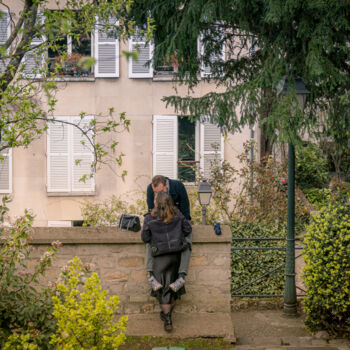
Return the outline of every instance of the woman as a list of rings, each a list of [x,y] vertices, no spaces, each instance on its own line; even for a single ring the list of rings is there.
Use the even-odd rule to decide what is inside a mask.
[[[160,317],[164,322],[164,329],[169,332],[173,329],[171,317],[171,312],[175,302],[185,291],[184,286],[175,292],[172,288],[172,284],[178,277],[178,272],[181,256],[181,252],[185,249],[189,249],[186,244],[185,237],[192,232],[191,224],[175,206],[170,195],[161,191],[157,193],[154,201],[155,205],[154,209],[149,213],[145,215],[144,223],[141,235],[143,242],[150,243],[153,257],[154,255],[153,270],[154,278],[160,283],[160,287],[157,291],[152,290],[151,295],[157,298],[161,307]]]

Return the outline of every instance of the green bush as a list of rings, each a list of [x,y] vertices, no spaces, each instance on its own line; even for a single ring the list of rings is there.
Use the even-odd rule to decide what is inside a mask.
[[[25,340],[20,335],[30,335],[30,343],[37,344],[42,348],[46,350],[49,337],[55,328],[56,323],[52,313],[52,295],[54,291],[50,288],[41,288],[39,284],[39,276],[44,275],[48,266],[50,266],[60,242],[53,242],[52,247],[49,247],[34,267],[29,270],[26,265],[30,260],[30,234],[32,230],[33,216],[27,209],[23,217],[18,217],[11,228],[0,227],[0,234],[1,247],[0,256],[0,347],[2,348],[10,336],[14,333],[18,334],[17,340],[12,337],[9,341],[17,342]],[[2,219],[8,210],[7,206],[8,198],[4,196],[0,208],[0,218]]]
[[[323,152],[316,144],[309,142],[303,147],[299,147],[296,149],[295,172],[295,177],[297,185],[303,190],[310,188],[322,188],[327,182],[327,175],[328,167],[327,162],[324,158]]]
[[[53,314],[57,320],[57,331],[51,336],[51,344],[56,345],[56,349],[67,350],[83,350],[87,349],[96,350],[116,350],[125,340],[125,332],[127,321],[127,317],[122,315],[116,323],[114,320],[119,300],[117,296],[113,296],[107,299],[107,291],[101,290],[100,281],[96,273],[92,273],[88,278],[86,272],[79,258],[75,257],[70,262],[66,269],[62,272],[61,277],[62,283],[57,284],[57,296],[53,297],[54,310]]]
[[[304,239],[305,249],[304,247],[303,255],[306,265],[304,269],[304,278],[307,289],[307,296],[304,300],[306,315],[305,325],[312,331],[326,330],[330,334],[334,336],[350,336],[350,216],[350,205],[349,200],[347,202],[341,201],[334,202],[330,201],[328,205],[320,210],[317,214],[313,216],[312,221],[308,227]]]
[[[123,213],[134,214],[139,215],[142,221],[143,215],[147,212],[146,195],[145,191],[134,191],[123,195],[123,199],[114,195],[101,202],[94,202],[86,198],[81,204],[81,212],[84,222],[83,226],[118,226],[120,218]]]
[[[233,252],[231,260],[232,282],[232,291],[236,290],[245,284],[255,279],[264,274],[264,271],[272,270],[281,265],[281,267],[273,272],[265,276],[255,283],[234,294],[283,294],[285,278],[285,250],[238,250]],[[285,238],[286,232],[277,226],[263,224],[244,222],[236,222],[232,224],[231,229],[233,238],[262,238],[267,237],[272,238]],[[257,247],[261,248],[268,247],[285,247],[285,241],[244,241],[242,242],[232,241],[232,248],[243,247],[248,248]]]
[[[35,339],[30,339],[33,338],[30,334],[21,334],[19,335],[15,333],[13,333],[13,334],[9,336],[4,346],[3,350],[39,350],[39,346],[35,343]]]
[[[310,188],[304,190],[304,193],[308,200],[311,204],[315,210],[318,210],[324,206],[328,203],[331,192],[331,190],[326,188]]]

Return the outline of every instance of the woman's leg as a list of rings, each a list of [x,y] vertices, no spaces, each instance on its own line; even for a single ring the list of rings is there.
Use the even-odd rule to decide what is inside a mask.
[[[166,314],[170,313],[171,309],[171,304],[162,304],[160,305],[162,310],[164,314]]]
[[[164,327],[165,331],[169,332],[173,330],[172,322],[171,317],[171,304],[160,304],[162,311],[160,314],[161,319],[164,321]]]

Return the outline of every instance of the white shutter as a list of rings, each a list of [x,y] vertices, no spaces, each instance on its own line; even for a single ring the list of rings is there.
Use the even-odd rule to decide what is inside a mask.
[[[87,191],[89,192],[94,191],[95,188],[94,177],[90,177],[91,171],[92,173],[91,165],[94,159],[93,147],[88,139],[77,127],[71,126],[72,130],[72,155],[71,159],[72,185],[72,192],[76,192]],[[74,118],[73,121],[74,123],[84,130],[88,130],[90,126],[90,123],[94,118],[86,115],[83,119],[79,118]],[[92,131],[89,131],[88,136],[92,141],[93,135]],[[84,175],[87,175],[86,181],[80,181]]]
[[[42,72],[41,72],[44,67],[45,61],[45,55],[41,46],[35,49],[39,45],[43,43],[46,39],[45,35],[41,34],[38,36],[33,38],[31,44],[31,50],[26,53],[23,60],[24,66],[23,73],[29,78],[42,78]],[[41,12],[38,12],[38,20],[40,23],[44,23],[45,17]]]
[[[203,60],[203,57],[205,53],[205,46],[202,39],[202,35],[199,40],[199,44],[200,48],[199,50],[201,57],[201,77],[203,78],[212,76],[211,68],[210,66],[205,64]],[[210,62],[224,62],[225,60],[225,44],[223,43],[220,54],[212,55],[210,58]],[[221,41],[225,36],[225,31],[226,30],[222,29],[218,39],[219,40]]]
[[[71,187],[69,159],[69,135],[70,129],[68,124],[57,122],[49,122],[48,126],[47,141],[47,192],[69,192]],[[54,118],[64,121],[68,121],[68,117],[61,117],[59,118]]]
[[[150,42],[146,43],[145,37],[141,35],[133,35],[129,41],[129,52],[138,52],[138,59],[129,58],[129,78],[149,78],[153,77],[153,70],[152,63],[148,62],[151,60],[153,52],[153,43]]]
[[[119,77],[119,39],[115,31],[111,30],[110,33],[101,31],[103,24],[97,21],[96,20],[95,37],[95,48],[94,53],[96,62],[94,67],[95,73],[95,77]],[[115,18],[114,19],[110,18],[110,24],[116,24],[117,22]]]
[[[176,179],[177,175],[178,141],[177,143],[178,137],[177,116],[154,116],[153,121],[153,176],[158,175],[162,175],[171,178]]]
[[[220,128],[213,124],[207,121],[200,123],[200,153],[201,155],[200,160],[200,164],[201,172],[205,179],[209,179],[210,173],[210,167],[213,162],[217,162],[222,163],[224,156],[224,139],[221,132]]]
[[[4,11],[0,11],[0,45],[4,45],[8,38],[10,34],[10,18],[9,13]],[[7,58],[5,59],[1,58],[0,63],[0,73],[3,72],[8,63],[9,59]]]
[[[4,159],[2,162],[0,160],[0,193],[11,193],[12,191],[12,149],[6,149],[0,152]]]

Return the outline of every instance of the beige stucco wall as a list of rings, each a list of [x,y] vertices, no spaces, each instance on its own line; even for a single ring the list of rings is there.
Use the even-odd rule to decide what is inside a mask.
[[[175,114],[171,107],[166,108],[165,103],[161,101],[162,97],[177,93],[184,96],[189,92],[186,86],[177,86],[177,92],[174,88],[174,81],[156,81],[152,79],[128,79],[128,63],[125,57],[121,54],[120,59],[120,78],[98,78],[88,81],[71,81],[58,83],[59,88],[56,96],[58,100],[54,114],[58,116],[77,116],[83,111],[90,115],[106,114],[109,108],[114,107],[116,115],[124,111],[131,122],[130,131],[118,135],[119,146],[118,150],[126,155],[122,168],[118,169],[116,165],[105,166],[97,172],[95,180],[96,184],[95,195],[89,198],[100,201],[114,194],[119,195],[138,188],[145,189],[152,176],[152,121],[153,115],[164,115]],[[13,163],[11,216],[22,215],[24,208],[31,208],[35,215],[35,226],[47,226],[47,221],[56,220],[77,220],[81,219],[80,208],[81,196],[48,196],[46,189],[46,134],[39,140],[35,141],[26,149],[13,149]],[[250,138],[250,128],[244,128],[242,132],[232,135],[228,135],[225,141],[225,159],[230,161],[235,167],[239,166],[236,156],[243,151],[243,142]],[[205,93],[217,89],[213,84],[201,82],[191,94],[195,96],[201,96]],[[122,169],[126,169],[128,174],[124,181],[117,175]],[[128,49],[128,42],[120,42],[120,52]],[[45,106],[45,97],[40,100]],[[134,180],[138,178],[137,184]]]
[[[108,290],[109,295],[117,294],[121,302],[119,312],[124,314],[160,312],[158,302],[150,295],[150,288],[147,281],[147,273],[145,267],[145,245],[141,241],[139,232],[119,231],[115,228],[85,228],[75,227],[73,228],[38,228],[34,230],[32,244],[33,250],[31,256],[33,260],[30,266],[36,265],[35,260],[40,258],[49,244],[54,240],[60,240],[63,244],[41,283],[45,285],[49,282],[55,282],[62,267],[75,256],[79,257],[83,263],[92,263],[101,280],[102,287]],[[222,226],[222,236],[216,236],[211,226],[193,225],[193,247],[189,271],[186,281],[186,293],[177,304],[175,312],[230,312],[230,302],[231,298],[230,287],[230,270],[231,233],[228,226]]]

